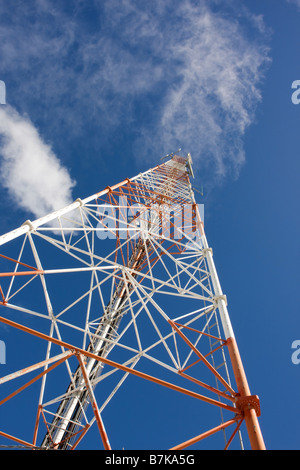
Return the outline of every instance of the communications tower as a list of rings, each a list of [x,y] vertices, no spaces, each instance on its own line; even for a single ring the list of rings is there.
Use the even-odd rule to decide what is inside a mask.
[[[250,393],[227,308],[227,300],[222,291],[210,247],[205,236],[201,205],[197,204],[191,182],[193,175],[191,156],[183,157],[173,154],[155,167],[103,190],[35,221],[27,221],[20,227],[0,237],[0,324],[6,325],[14,340],[15,362],[19,366],[0,379],[0,402],[3,419],[0,429],[0,444],[32,448],[66,450],[89,448],[89,437],[94,429],[99,437],[98,449],[109,450],[121,445],[117,439],[118,430],[124,433],[125,449],[136,448],[130,437],[137,436],[136,427],[130,424],[133,419],[138,423],[139,448],[149,449],[150,423],[161,403],[160,422],[155,424],[156,449],[198,449],[219,446],[223,449],[245,447],[241,433],[244,427],[250,449],[265,449],[259,424],[260,406],[258,397]],[[147,421],[143,417],[143,409],[152,418]]]

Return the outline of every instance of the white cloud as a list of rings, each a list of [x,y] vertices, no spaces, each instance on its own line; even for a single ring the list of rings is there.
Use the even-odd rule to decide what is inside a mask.
[[[72,189],[74,184],[67,169],[63,167],[49,145],[44,142],[32,122],[26,117],[22,116],[9,105],[0,107],[0,157],[1,165],[0,169],[1,179],[1,184],[7,189],[12,200],[16,205],[28,211],[38,218],[52,211],[59,209],[72,202]]]
[[[292,3],[296,5],[296,7],[297,5],[299,9],[300,7],[300,0],[287,0],[288,3]]]
[[[254,121],[257,104],[261,100],[260,87],[264,74],[264,68],[269,61],[268,48],[256,40],[249,40],[244,29],[233,16],[217,14],[207,7],[208,2],[202,2],[202,7],[194,6],[188,0],[181,4],[178,15],[185,19],[175,33],[168,35],[168,40],[165,44],[165,56],[171,64],[179,61],[180,65],[176,69],[176,82],[171,82],[161,109],[161,116],[154,131],[157,144],[153,144],[155,149],[162,145],[166,151],[173,151],[180,147],[191,153],[196,164],[200,169],[210,168],[210,175],[213,180],[212,172],[216,177],[224,177],[229,172],[237,174],[245,159],[243,140],[246,130]],[[258,37],[264,37],[264,27],[261,17],[255,17],[246,12],[239,11],[244,23],[248,21]],[[146,128],[141,139],[149,143],[153,139]]]
[[[94,163],[88,153],[105,153],[105,144],[113,155],[116,132],[128,133],[124,139],[133,150],[137,159],[152,159],[151,165],[166,153],[181,147],[185,153],[190,152],[202,170],[207,169],[208,177],[225,176],[233,171],[237,174],[245,159],[244,138],[247,128],[254,122],[256,107],[261,99],[260,88],[269,52],[265,44],[265,28],[262,16],[252,14],[242,6],[240,0],[224,2],[216,0],[173,0],[142,2],[135,0],[108,0],[92,3],[87,14],[85,1],[75,0],[68,14],[60,2],[45,0],[41,2],[22,2],[15,15],[11,17],[13,27],[4,23],[0,26],[0,62],[12,78],[23,75],[14,92],[14,102],[19,109],[29,111],[67,156],[69,150],[64,142],[67,134],[69,143],[80,141],[90,163],[99,166],[99,159]],[[2,2],[3,17],[9,14],[9,6]],[[119,147],[114,151],[119,158]],[[31,7],[35,3],[37,11]]]

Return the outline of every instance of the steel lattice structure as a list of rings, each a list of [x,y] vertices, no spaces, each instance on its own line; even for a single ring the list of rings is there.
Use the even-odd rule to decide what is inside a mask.
[[[200,213],[191,184],[192,164],[190,154],[185,158],[174,155],[158,166],[82,200],[78,199],[71,205],[33,222],[27,221],[19,228],[0,237],[0,321],[33,342],[30,366],[24,353],[24,367],[0,379],[2,391],[0,402],[2,408],[13,402],[16,397],[35,386],[36,414],[28,438],[18,435],[18,427],[13,434],[0,428],[0,437],[21,446],[46,449],[76,449],[83,438],[87,439],[91,429],[97,427],[100,433],[99,448],[113,449],[103,418],[104,410],[113,407],[116,399],[127,402],[122,392],[125,383],[133,376],[165,388],[169,393],[187,397],[194,402],[195,409],[204,406],[218,411],[218,422],[205,422],[205,431],[191,437],[186,429],[181,443],[170,443],[170,449],[184,449],[229,428],[230,432],[224,443],[226,450],[234,440],[241,439],[241,428],[245,422],[252,449],[263,449],[264,445],[257,417],[261,414],[258,397],[250,393],[227,310],[226,296],[222,292],[213,259],[212,249],[208,245]],[[22,385],[14,389],[14,383],[22,380]],[[230,378],[232,374],[236,385],[232,385]]]

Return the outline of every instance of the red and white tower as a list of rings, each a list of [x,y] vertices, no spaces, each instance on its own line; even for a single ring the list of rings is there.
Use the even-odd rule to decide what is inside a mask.
[[[171,431],[177,414],[165,407],[164,426],[170,425],[168,449],[201,448],[206,443],[203,439],[226,433],[224,449],[241,441],[241,431],[244,426],[252,449],[265,449],[258,419],[260,408],[258,397],[250,393],[227,308],[227,300],[222,291],[210,247],[205,236],[201,208],[196,202],[190,179],[193,175],[191,157],[174,156],[152,169],[114,185],[33,222],[27,221],[19,228],[0,237],[0,321],[14,333],[22,353],[15,347],[19,368],[0,379],[1,390],[0,405],[8,408],[0,429],[3,441],[31,448],[56,449],[77,449],[86,441],[85,448],[89,448],[89,434],[95,427],[99,432],[99,448],[114,449],[114,441],[108,429],[113,429],[113,436],[117,433],[118,423],[109,421],[118,403],[125,410],[128,397],[125,386],[131,379],[161,387],[180,405],[181,396],[185,398],[195,417],[192,427],[177,425],[175,434]],[[27,410],[20,396],[24,393],[32,397]],[[156,448],[162,446],[158,430]],[[144,449],[149,448],[145,432]],[[139,423],[143,435],[143,423]]]

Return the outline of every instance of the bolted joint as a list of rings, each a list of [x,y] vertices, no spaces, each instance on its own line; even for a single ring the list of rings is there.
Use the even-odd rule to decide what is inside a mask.
[[[31,231],[35,231],[35,227],[34,226],[30,220],[26,220],[22,225],[23,226],[27,226],[25,225],[29,226],[30,230]]]
[[[212,256],[213,254],[213,249],[211,248],[204,248],[202,251],[204,257],[206,257],[207,253],[210,252]]]
[[[227,307],[227,299],[226,295],[220,295],[218,296],[214,296],[213,299],[214,304],[217,306],[219,300],[224,300],[224,301]]]
[[[247,395],[249,396],[237,397],[236,399],[236,403],[235,401],[238,410],[244,415],[246,410],[254,409],[256,413],[256,414],[258,418],[261,414],[259,397],[256,395]]]
[[[83,201],[79,198],[78,198],[74,201],[78,203],[79,203],[80,206],[84,206],[84,205]]]

